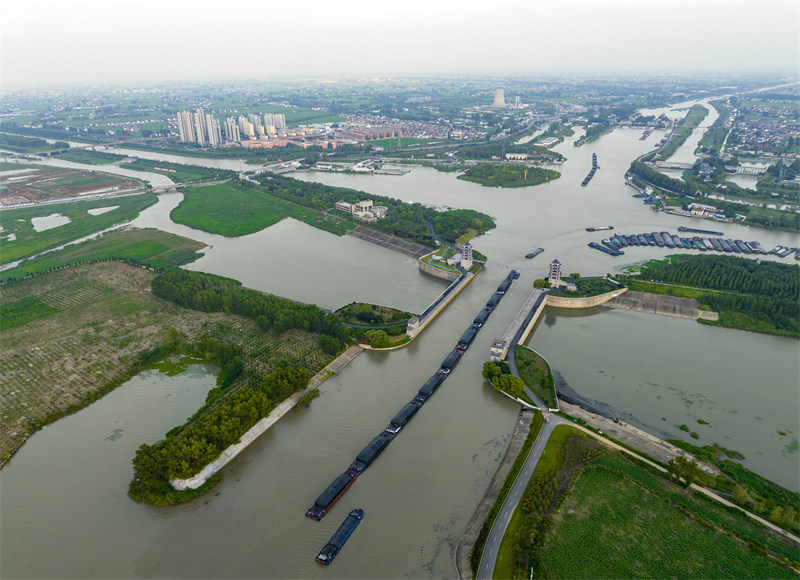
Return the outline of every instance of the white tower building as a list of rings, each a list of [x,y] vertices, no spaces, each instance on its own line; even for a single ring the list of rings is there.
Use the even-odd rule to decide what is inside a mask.
[[[561,277],[561,264],[559,260],[555,259],[551,263],[549,267],[549,279],[551,286],[556,284],[560,281]]]
[[[472,267],[473,263],[473,257],[472,253],[473,247],[468,241],[463,247],[461,254],[462,254],[461,265],[462,269],[468,270]]]

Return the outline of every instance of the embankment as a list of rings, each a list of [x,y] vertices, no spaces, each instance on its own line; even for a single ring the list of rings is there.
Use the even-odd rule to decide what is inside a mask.
[[[699,318],[716,321],[719,317],[718,313],[698,310],[698,300],[694,299],[635,291],[628,291],[622,295],[618,296],[602,305],[607,307],[624,309],[657,314],[695,320]]]
[[[431,248],[393,236],[362,226],[359,226],[354,229],[347,232],[346,234],[379,246],[384,247],[403,254],[417,259],[431,252]]]

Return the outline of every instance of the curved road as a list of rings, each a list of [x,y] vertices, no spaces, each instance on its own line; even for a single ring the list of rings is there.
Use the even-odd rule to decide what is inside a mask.
[[[475,580],[491,580],[493,574],[500,545],[505,534],[511,516],[521,500],[533,472],[544,450],[555,427],[561,424],[567,424],[572,425],[572,423],[558,416],[544,413],[547,420],[541,429],[534,444],[531,449],[490,531],[484,548],[477,575]]]

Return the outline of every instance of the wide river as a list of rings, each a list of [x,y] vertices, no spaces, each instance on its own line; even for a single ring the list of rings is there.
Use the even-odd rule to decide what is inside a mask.
[[[528,295],[531,282],[557,257],[567,273],[612,274],[626,265],[671,253],[663,248],[630,248],[618,259],[590,249],[586,244],[605,236],[583,230],[588,226],[612,225],[624,233],[674,230],[680,225],[708,225],[652,211],[633,198],[622,180],[631,160],[656,145],[660,131],[639,142],[640,129],[618,129],[597,142],[577,149],[569,141],[557,147],[569,160],[559,167],[562,178],[539,187],[509,190],[485,188],[430,169],[414,167],[405,177],[304,173],[297,177],[435,205],[477,209],[495,217],[498,229],[473,241],[493,262],[523,269],[523,275],[507,294],[467,354],[436,395],[320,523],[305,518],[302,513],[435,370],[508,271],[489,265],[420,337],[404,349],[383,353],[366,352],[321,387],[322,396],[301,412],[289,414],[223,471],[224,481],[207,497],[179,507],[151,508],[134,503],[125,495],[133,452],[143,442],[153,442],[196,410],[214,378],[200,365],[175,378],[149,370],[81,412],[50,425],[32,437],[0,474],[1,574],[8,577],[453,577],[453,549],[500,459],[517,416],[516,406],[487,387],[479,376],[491,339],[502,335]],[[599,308],[578,312],[549,309],[528,343],[546,356],[575,394],[658,436],[684,438],[698,444],[718,443],[746,454],[744,465],[795,490],[800,489],[797,451],[800,370],[797,340],[700,325],[694,321]],[[206,242],[210,247],[190,268],[235,277],[250,287],[333,308],[357,299],[420,312],[444,287],[444,282],[420,273],[413,260],[355,239],[334,236],[289,219],[259,233],[231,240],[174,224],[167,216],[182,194],[166,194],[135,221],[135,225],[156,227]],[[364,507],[365,519],[332,567],[317,566],[313,558],[351,508]],[[724,224],[714,225],[729,237],[760,241],[765,246],[800,245],[797,235]],[[600,168],[587,188],[580,185],[596,152]],[[546,251],[531,261],[523,255],[539,245]],[[699,434],[697,442],[677,427],[683,423]],[[170,156],[170,160],[199,164],[203,160]]]

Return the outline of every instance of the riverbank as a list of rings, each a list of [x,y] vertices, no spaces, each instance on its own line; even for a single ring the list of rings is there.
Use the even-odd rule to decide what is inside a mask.
[[[193,477],[185,479],[170,479],[169,484],[178,491],[194,490],[201,487],[244,450],[262,434],[268,430],[297,405],[300,400],[349,363],[364,350],[360,346],[354,345],[349,348],[342,354],[327,365],[309,381],[305,389],[292,395],[279,404],[265,417],[249,430],[242,435],[239,442],[226,448],[217,459],[207,465]]]

